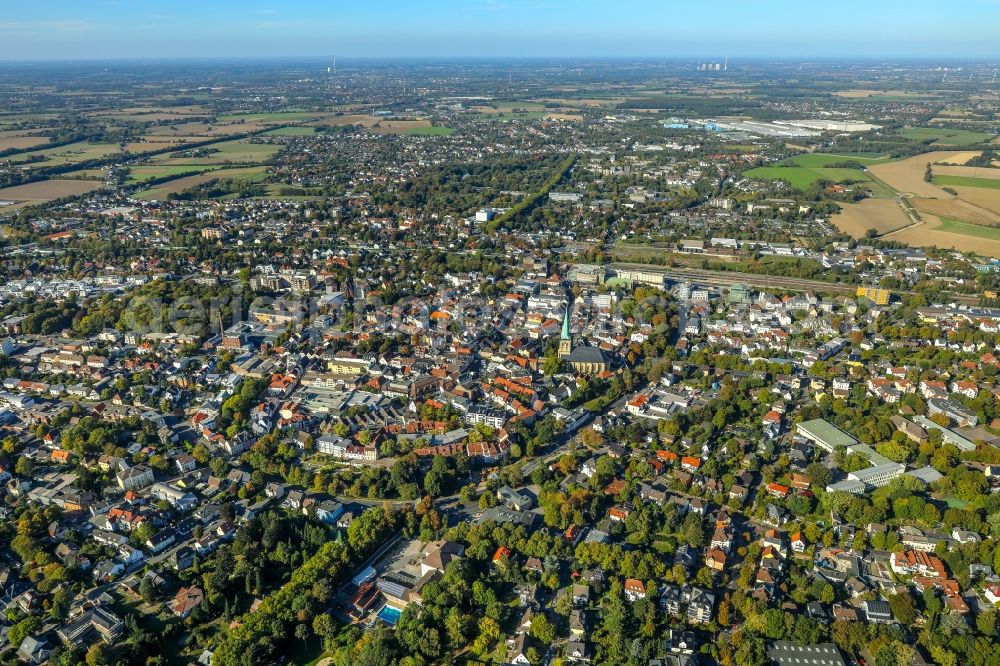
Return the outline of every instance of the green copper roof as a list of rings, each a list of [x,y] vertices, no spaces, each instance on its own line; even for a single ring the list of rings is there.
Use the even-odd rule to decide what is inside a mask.
[[[569,313],[569,308],[568,305],[564,313],[564,317],[562,325],[561,336],[562,340],[570,340]]]

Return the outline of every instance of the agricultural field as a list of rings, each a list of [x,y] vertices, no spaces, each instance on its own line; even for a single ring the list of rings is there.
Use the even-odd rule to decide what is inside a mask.
[[[980,179],[996,179],[1000,180],[1000,168],[966,167],[968,166],[934,165],[933,172],[935,177],[942,176],[953,176]]]
[[[0,189],[0,201],[29,202],[43,202],[66,197],[80,195],[102,187],[100,182],[83,180],[46,180]]]
[[[125,149],[129,152],[138,154],[170,149],[182,149],[185,144],[196,142],[199,139],[191,138],[170,138],[172,139],[141,141],[143,142],[130,142],[125,145]]]
[[[1000,258],[1000,229],[991,228],[964,222],[950,218],[940,218],[934,215],[922,214],[923,224],[912,226],[888,235],[887,239],[902,242],[915,247],[925,247],[936,246],[942,248],[950,248],[965,252],[970,252]]]
[[[852,89],[832,92],[833,96],[849,99],[875,99],[879,100],[890,99],[904,99],[927,98],[939,97],[938,93],[922,92],[917,92],[897,89],[891,90]]]
[[[233,122],[238,121],[264,123],[266,124],[285,123],[299,121],[316,120],[325,114],[313,112],[293,111],[287,112],[259,113],[233,114],[219,116],[218,120],[222,122]]]
[[[828,167],[823,165],[852,161],[867,165],[882,164],[888,160],[878,157],[843,156],[813,153],[795,156],[775,166],[759,167],[746,171],[743,175],[750,178],[769,179],[782,179],[788,181],[794,188],[802,190],[807,189],[817,181],[826,180],[839,183],[852,182],[863,182],[872,192],[874,196],[892,197],[892,192],[871,176],[867,171],[840,167]]]
[[[934,146],[962,146],[990,141],[996,133],[979,132],[941,127],[922,127],[920,128],[905,128],[899,131],[898,135],[910,140],[923,142],[931,140]]]
[[[312,126],[289,126],[287,127],[281,127],[268,131],[263,134],[266,136],[308,136],[316,133],[316,128]]]
[[[960,152],[933,152],[918,155],[904,159],[876,164],[868,167],[872,174],[892,188],[900,192],[921,197],[948,198],[952,196],[935,185],[924,180],[927,165],[936,162],[949,162],[957,155],[964,155]]]
[[[61,146],[22,153],[7,158],[16,163],[22,163],[38,156],[43,157],[43,160],[31,163],[27,168],[45,167],[77,163],[108,156],[121,152],[120,146],[116,144],[94,144],[86,142],[78,142]]]
[[[404,132],[406,135],[415,136],[447,136],[451,134],[455,131],[454,128],[443,126],[433,126],[429,127],[415,127]]]
[[[257,181],[263,180],[266,176],[266,167],[262,166],[212,170],[202,173],[178,178],[142,191],[135,195],[137,199],[154,200],[164,200],[171,194],[180,192],[216,179],[247,179]]]
[[[237,141],[230,141],[213,144],[203,148],[212,151],[205,155],[186,157],[170,157],[170,153],[159,156],[155,159],[155,163],[169,165],[211,165],[231,163],[258,163],[268,160],[282,148],[276,145],[248,143]]]
[[[157,140],[196,137],[201,138],[223,136],[257,131],[265,128],[267,125],[256,123],[235,123],[217,124],[202,122],[186,122],[175,124],[150,127],[144,138],[148,140]]]
[[[911,198],[911,203],[918,211],[940,217],[954,219],[975,224],[990,226],[1000,226],[1000,214],[995,210],[983,207],[965,199],[948,196],[947,198]],[[994,192],[994,190],[984,190],[988,192]]]
[[[0,132],[0,152],[10,150],[21,150],[43,145],[49,142],[49,138],[44,136],[17,136],[15,131],[13,136],[5,136],[6,132]]]
[[[899,203],[893,199],[883,198],[869,198],[857,203],[841,205],[841,212],[831,217],[831,221],[838,228],[856,238],[864,237],[870,229],[874,229],[880,235],[905,227],[912,222]]]
[[[373,132],[383,134],[409,134],[416,130],[432,130],[434,129],[430,120],[379,120],[369,127]]]
[[[984,209],[1000,214],[1000,189],[994,188],[970,187],[955,187],[959,199],[978,207]]]
[[[195,175],[212,169],[213,167],[193,165],[189,166],[180,165],[176,166],[160,166],[142,166],[132,167],[126,181],[126,185],[139,184],[155,179],[169,176],[190,175]]]
[[[320,126],[329,126],[360,125],[370,126],[378,122],[377,118],[369,114],[357,114],[335,115],[330,115],[309,124]]]
[[[939,175],[935,174],[932,181],[935,185],[957,187],[971,187],[1000,189],[1000,178],[986,178],[966,176],[948,175]]]
[[[804,167],[816,168],[831,164],[849,162],[857,162],[866,166],[888,162],[892,159],[881,154],[869,152],[865,153],[834,154],[828,153],[810,153],[794,156],[778,164],[787,164]]]
[[[614,97],[610,98],[582,98],[578,99],[568,98],[548,98],[533,100],[532,101],[540,103],[552,103],[571,108],[585,107],[594,108],[613,108],[620,103],[627,100],[623,97]]]

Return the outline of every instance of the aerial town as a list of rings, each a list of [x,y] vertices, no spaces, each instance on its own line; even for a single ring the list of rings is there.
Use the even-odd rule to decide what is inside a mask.
[[[0,68],[0,665],[359,665],[900,666],[1000,665],[1000,91],[992,65],[811,65],[731,60],[590,66],[584,62],[405,64],[342,61],[117,65]]]

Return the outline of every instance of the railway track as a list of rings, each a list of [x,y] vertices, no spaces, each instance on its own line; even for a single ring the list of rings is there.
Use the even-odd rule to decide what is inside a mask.
[[[613,262],[610,267],[628,270],[637,270],[660,273],[673,281],[689,281],[698,282],[711,286],[730,286],[736,284],[745,284],[749,286],[796,291],[811,291],[854,295],[858,287],[864,285],[830,282],[819,280],[737,272],[677,267],[662,267],[644,264],[621,262]],[[971,305],[979,305],[979,296],[951,294],[955,301]],[[917,292],[893,290],[895,294],[914,295]]]

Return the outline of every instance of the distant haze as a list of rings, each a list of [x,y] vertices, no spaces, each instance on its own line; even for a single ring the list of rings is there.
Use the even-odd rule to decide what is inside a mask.
[[[389,57],[418,56],[443,57],[677,57],[720,59],[724,57],[894,57],[1000,58],[1000,0],[963,0],[947,3],[918,0],[844,0],[833,2],[779,0],[686,2],[669,0],[366,0],[357,3],[340,0],[170,0],[164,3],[147,0],[5,0],[0,18],[0,60],[178,57],[320,56]]]

